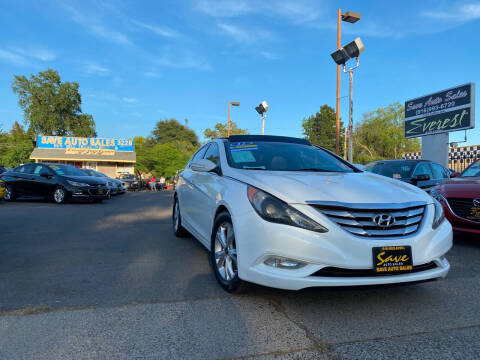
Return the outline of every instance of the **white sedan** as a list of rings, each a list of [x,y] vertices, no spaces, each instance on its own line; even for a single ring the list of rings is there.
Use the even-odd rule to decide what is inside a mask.
[[[190,233],[208,249],[212,268],[219,283],[226,291],[241,291],[250,282],[272,287],[293,290],[316,286],[352,286],[423,281],[445,277],[450,267],[445,255],[452,246],[452,226],[445,220],[442,206],[425,192],[409,184],[360,170],[325,149],[312,145],[307,140],[287,137],[244,135],[215,140],[205,145],[194,155],[180,175],[174,196],[173,211],[173,231],[178,237]]]

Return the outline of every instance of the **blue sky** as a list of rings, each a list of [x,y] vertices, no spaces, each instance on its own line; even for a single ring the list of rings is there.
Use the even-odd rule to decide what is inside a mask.
[[[105,1],[54,1],[0,0],[0,125],[7,131],[15,120],[22,121],[24,116],[10,87],[14,74],[29,75],[48,68],[58,69],[63,81],[79,81],[84,112],[92,114],[96,122],[98,135],[102,137],[130,137],[149,134],[156,121],[167,118],[188,119],[188,125],[202,137],[204,129],[227,119],[227,101],[240,101],[242,106],[232,109],[232,119],[252,133],[260,133],[261,122],[253,107],[265,99],[270,106],[266,123],[266,134],[301,136],[301,119],[317,111],[323,103],[335,107],[336,68],[329,55],[336,48],[336,8],[362,13],[362,19],[356,24],[343,23],[342,44],[360,36],[365,44],[360,67],[355,73],[354,120],[360,121],[362,114],[397,101],[401,101],[472,81],[480,88],[479,49],[475,36],[480,36],[480,1],[323,1],[299,0],[255,1],[251,0]],[[348,119],[348,77],[342,73],[341,117]],[[468,144],[480,144],[480,123],[477,128],[468,132]],[[452,133],[450,141],[463,139],[463,133]]]

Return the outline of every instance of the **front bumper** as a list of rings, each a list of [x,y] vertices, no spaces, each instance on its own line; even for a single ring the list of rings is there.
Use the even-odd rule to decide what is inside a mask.
[[[452,247],[452,228],[448,221],[444,221],[437,229],[432,230],[433,206],[428,206],[420,229],[414,234],[399,238],[372,238],[357,236],[349,233],[326,219],[320,223],[330,230],[326,233],[318,233],[290,226],[272,223],[265,221],[252,211],[233,218],[238,251],[239,277],[247,281],[271,287],[294,290],[310,287],[325,286],[355,286],[389,284],[422,281],[445,277],[451,267],[444,256]],[[328,268],[349,269],[354,271],[373,270],[372,248],[380,246],[401,246],[411,246],[414,267],[432,263],[432,266],[420,271],[395,275],[373,274],[369,276],[316,276],[318,271]],[[304,262],[306,266],[296,269],[285,269],[268,266],[263,262],[270,256],[279,256]],[[313,217],[308,205],[299,205],[297,209]]]
[[[454,231],[476,234],[480,234],[480,223],[459,217],[453,212],[451,208],[442,202],[442,205],[444,209],[445,215],[448,220],[452,225]]]
[[[68,189],[72,198],[81,199],[107,199],[110,194],[110,189],[107,187],[73,187],[70,189]]]

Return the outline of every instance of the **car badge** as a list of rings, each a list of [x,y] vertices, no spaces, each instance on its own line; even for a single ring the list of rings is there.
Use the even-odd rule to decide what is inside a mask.
[[[480,207],[480,198],[477,198],[473,199],[473,205],[476,207]]]
[[[394,225],[395,221],[395,219],[392,215],[388,214],[378,214],[374,216],[373,216],[372,220],[374,224],[375,224],[380,227],[384,228],[388,228]]]

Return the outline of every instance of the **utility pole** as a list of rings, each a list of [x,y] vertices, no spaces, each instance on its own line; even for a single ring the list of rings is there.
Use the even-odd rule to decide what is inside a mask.
[[[336,90],[336,153],[340,155],[340,81],[341,77],[340,74],[341,70],[341,66],[337,64],[337,71],[336,75],[337,75],[336,81],[337,85]],[[341,13],[342,15],[341,9],[337,9],[337,50],[341,49]]]

